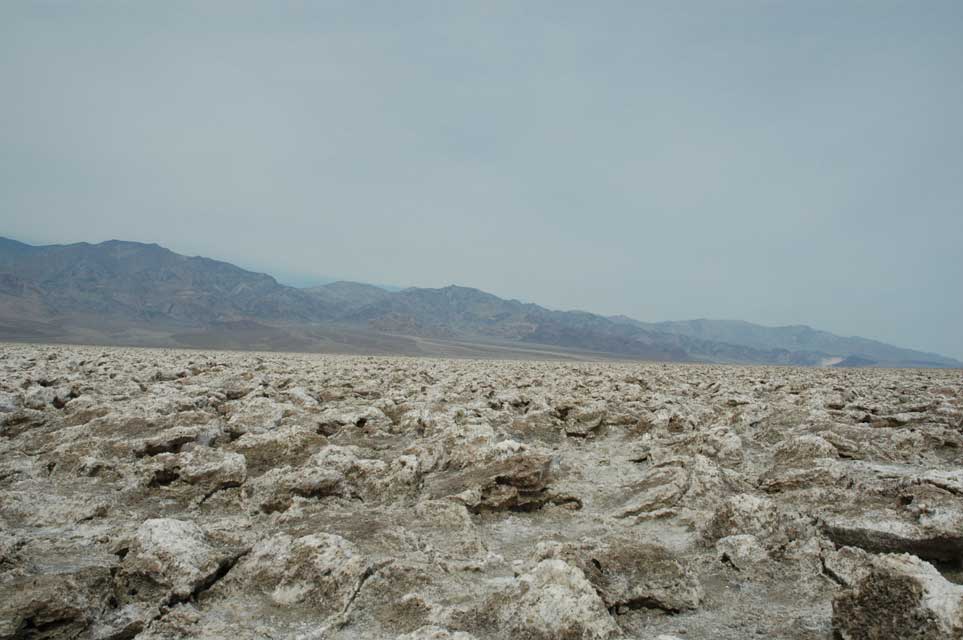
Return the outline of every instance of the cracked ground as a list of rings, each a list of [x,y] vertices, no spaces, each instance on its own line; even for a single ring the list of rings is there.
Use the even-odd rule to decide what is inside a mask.
[[[949,370],[813,369],[629,363],[510,362],[8,345],[0,345],[0,638],[394,638],[667,639],[963,637],[963,374]]]

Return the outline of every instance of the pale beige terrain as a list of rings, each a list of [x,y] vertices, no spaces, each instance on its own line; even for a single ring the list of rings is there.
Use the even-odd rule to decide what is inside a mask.
[[[0,345],[0,638],[278,638],[533,639],[952,638],[963,638],[963,374],[954,370],[811,369],[648,364],[449,360],[9,345]]]

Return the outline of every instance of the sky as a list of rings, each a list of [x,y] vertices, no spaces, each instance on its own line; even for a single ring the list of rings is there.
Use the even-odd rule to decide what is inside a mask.
[[[0,235],[36,244],[122,239],[157,243],[181,253],[219,258],[299,285],[334,278],[408,286],[465,285],[559,309],[581,309],[650,321],[706,317],[742,319],[769,325],[801,324],[963,358],[963,2],[828,1],[542,2],[52,2],[0,2]]]

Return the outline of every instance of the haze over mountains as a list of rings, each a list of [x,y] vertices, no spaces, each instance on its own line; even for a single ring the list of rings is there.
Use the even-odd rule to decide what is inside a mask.
[[[33,246],[0,237],[0,340],[74,342],[147,346],[223,348],[488,357],[591,358],[628,358],[667,361],[849,366],[962,367],[963,363],[948,357],[898,347],[859,337],[845,338],[805,326],[765,327],[740,321],[700,320],[648,323],[621,316],[608,317],[580,311],[556,311],[456,285],[439,289],[415,288],[393,291],[362,283],[338,282],[310,288],[285,287],[272,277],[209,258],[183,256],[155,244],[115,241],[92,244]]]

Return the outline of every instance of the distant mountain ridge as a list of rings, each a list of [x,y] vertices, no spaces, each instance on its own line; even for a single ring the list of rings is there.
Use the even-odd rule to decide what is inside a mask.
[[[0,242],[0,273],[5,273],[8,286],[28,287],[50,314],[67,313],[109,314],[116,318],[139,320],[159,320],[188,324],[238,319],[249,317],[277,320],[312,320],[327,312],[324,300],[303,291],[282,285],[268,275],[247,271],[228,263],[201,257],[186,257],[156,245],[113,240],[94,245],[83,243],[64,245],[33,246],[2,238]]]
[[[665,361],[805,365],[856,365],[960,367],[963,363],[943,356],[905,349],[862,338],[845,338],[806,327],[764,327],[741,321],[701,320],[647,323],[622,316],[607,317],[580,311],[556,311],[466,287],[416,288],[393,291],[366,284],[341,281],[304,289],[283,285],[272,277],[209,258],[184,256],[157,245],[114,240],[101,243],[35,246],[0,237],[0,340],[90,341],[94,343],[376,353],[495,355],[553,357],[615,357]]]
[[[787,351],[791,353],[804,353],[819,354],[826,358],[851,358],[865,365],[880,363],[902,363],[907,366],[931,366],[935,363],[945,366],[960,366],[959,361],[937,354],[902,348],[862,337],[843,337],[803,325],[769,327],[738,320],[716,320],[704,319],[647,323],[620,316],[617,321],[627,322],[656,331],[704,341],[708,344],[720,343],[741,346],[762,351]]]

